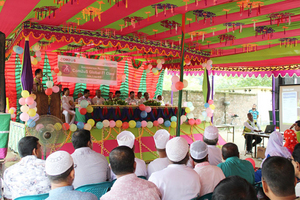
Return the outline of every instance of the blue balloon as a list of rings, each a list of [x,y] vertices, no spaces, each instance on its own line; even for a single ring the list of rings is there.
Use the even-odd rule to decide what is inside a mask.
[[[27,122],[28,127],[32,128],[35,127],[36,123],[33,119],[29,119]]]
[[[99,129],[102,129],[103,127],[103,123],[101,122],[97,122],[96,126],[98,130]]]
[[[176,122],[177,121],[177,117],[176,116],[172,116],[171,119],[172,122]]]
[[[187,102],[187,107],[192,107],[193,105],[193,103],[191,102]]]
[[[142,111],[140,115],[142,119],[143,118],[146,118],[147,116],[147,112],[146,111]]]
[[[208,112],[204,111],[203,110],[202,115],[205,119],[207,117],[207,113]]]
[[[24,50],[23,49],[22,47],[17,47],[16,50],[17,55],[18,54],[22,54]]]
[[[84,127],[84,123],[82,122],[78,122],[77,125],[78,130],[79,129],[83,129]]]
[[[141,127],[141,123],[142,122],[138,121],[136,123],[136,128],[140,128]]]
[[[166,120],[164,123],[164,124],[166,127],[170,127],[171,123],[169,120]]]
[[[208,108],[210,105],[207,103],[205,103],[204,106],[206,108]]]

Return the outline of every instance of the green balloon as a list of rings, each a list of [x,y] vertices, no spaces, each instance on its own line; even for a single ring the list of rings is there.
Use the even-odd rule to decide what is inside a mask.
[[[101,122],[97,122],[96,126],[98,129],[102,129],[103,127],[103,123]]]
[[[80,102],[80,106],[83,108],[85,108],[89,105],[87,100],[83,100]]]

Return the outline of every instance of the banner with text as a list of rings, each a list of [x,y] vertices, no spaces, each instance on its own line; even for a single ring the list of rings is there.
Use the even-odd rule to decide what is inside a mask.
[[[117,85],[117,62],[113,61],[101,60],[94,59],[80,58],[68,56],[64,56],[58,55],[58,67],[61,73],[62,74],[58,74],[57,82],[68,82],[79,83],[96,84],[103,85],[101,84],[110,85]]]

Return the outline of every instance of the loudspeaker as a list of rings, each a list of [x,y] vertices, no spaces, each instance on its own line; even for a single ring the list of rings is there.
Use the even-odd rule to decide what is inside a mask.
[[[1,112],[5,113],[6,107],[6,99],[5,82],[5,34],[1,32],[0,33],[0,112]]]

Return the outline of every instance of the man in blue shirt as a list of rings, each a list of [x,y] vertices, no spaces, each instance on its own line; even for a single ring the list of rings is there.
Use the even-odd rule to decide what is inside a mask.
[[[259,113],[256,109],[256,104],[253,104],[252,109],[248,111],[250,112],[248,113],[251,113],[253,117],[254,120],[257,120],[259,116]]]

